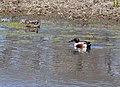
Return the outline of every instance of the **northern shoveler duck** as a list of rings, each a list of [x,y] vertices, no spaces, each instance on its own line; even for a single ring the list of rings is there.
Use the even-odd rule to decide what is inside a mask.
[[[40,28],[40,22],[37,20],[33,20],[21,19],[20,22],[27,25],[26,26],[26,27],[35,28]]]
[[[37,20],[28,20],[24,19],[20,21],[25,24],[26,24],[25,29],[26,32],[34,32],[38,33],[38,29],[40,28],[40,22]]]
[[[78,52],[89,52],[91,47],[91,43],[87,41],[81,41],[80,38],[73,38],[75,39],[68,41],[70,42],[74,42],[74,46],[73,44],[75,50],[78,50]]]
[[[31,20],[27,20],[25,21],[26,27],[36,28],[40,28],[40,22],[38,20],[34,20],[30,21]]]

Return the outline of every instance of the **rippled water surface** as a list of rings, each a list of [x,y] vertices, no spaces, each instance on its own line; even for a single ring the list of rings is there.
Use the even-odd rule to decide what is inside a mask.
[[[120,85],[120,35],[120,31],[115,29],[109,28],[103,28],[85,27],[81,27],[73,25],[70,23],[62,20],[43,20],[42,18],[41,23],[41,27],[38,29],[38,33],[27,31],[27,33],[24,29],[10,28],[5,26],[6,21],[5,23],[1,22],[0,25],[0,87],[119,87]],[[79,37],[83,40],[87,40],[91,42],[92,46],[90,52],[79,53],[74,51],[74,50],[71,43],[67,42],[70,40],[75,37]]]

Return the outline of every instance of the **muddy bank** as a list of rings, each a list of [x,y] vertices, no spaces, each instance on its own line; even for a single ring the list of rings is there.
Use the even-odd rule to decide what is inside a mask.
[[[100,19],[105,20],[103,19],[111,20],[116,22],[120,22],[120,7],[114,7],[113,4],[114,3],[113,0],[32,0],[1,0],[0,3],[0,15],[4,15],[4,14],[8,15],[12,14],[13,15],[25,15],[30,16],[28,15],[33,16],[50,17],[61,18],[65,19],[76,20],[86,22],[90,22],[96,20]]]

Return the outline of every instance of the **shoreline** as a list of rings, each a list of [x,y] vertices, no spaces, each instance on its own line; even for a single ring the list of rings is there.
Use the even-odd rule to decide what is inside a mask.
[[[5,1],[0,1],[0,16],[8,16],[8,17],[12,16],[16,16],[20,17],[24,16],[28,17],[43,18],[50,18],[63,19],[72,21],[78,23],[87,23],[85,24],[92,23],[98,23],[105,24],[110,23],[110,24],[114,23],[119,25],[120,21],[120,7],[114,7],[113,5],[113,1],[101,0],[91,0],[87,1],[83,0],[79,1],[75,0],[63,0],[59,1],[53,0],[43,0],[45,1],[37,0],[33,1],[29,0],[3,0]],[[96,1],[98,2],[93,2]]]

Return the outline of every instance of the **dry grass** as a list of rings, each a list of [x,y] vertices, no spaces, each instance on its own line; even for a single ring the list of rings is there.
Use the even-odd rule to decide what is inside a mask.
[[[0,12],[2,13],[6,13],[19,14],[21,13],[25,15],[35,15],[51,17],[58,17],[70,19],[82,19],[80,20],[85,21],[87,20],[92,18],[90,17],[100,17],[104,19],[105,18],[112,20],[119,21],[120,17],[119,15],[120,13],[120,8],[118,7],[113,7],[114,0],[1,0],[0,3]]]

